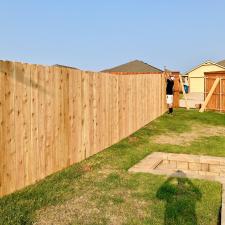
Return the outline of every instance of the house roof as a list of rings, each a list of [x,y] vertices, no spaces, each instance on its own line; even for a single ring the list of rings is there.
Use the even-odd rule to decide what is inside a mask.
[[[56,64],[54,65],[53,66],[65,68],[71,69],[80,70],[78,68],[74,67],[67,66],[65,65]]]
[[[115,72],[138,73],[146,73],[163,72],[163,71],[144,62],[139,60],[136,60],[129,62],[125,64],[120,65],[112,68],[101,71],[102,72]]]
[[[201,66],[205,66],[211,64],[211,65],[215,65],[224,69],[225,69],[225,66],[221,65],[222,64],[215,63],[211,61],[207,61],[193,68],[189,71],[188,71],[184,74],[186,75],[195,70],[201,67]]]
[[[223,60],[217,63],[218,64],[222,66],[225,67],[225,60]]]

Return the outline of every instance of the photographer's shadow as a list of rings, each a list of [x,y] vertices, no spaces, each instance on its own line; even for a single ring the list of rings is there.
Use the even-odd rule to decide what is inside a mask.
[[[174,174],[169,177],[159,189],[156,194],[157,198],[166,202],[164,218],[164,225],[197,225],[196,206],[197,201],[201,200],[202,195],[200,191],[185,175],[182,171],[178,171],[180,172]]]

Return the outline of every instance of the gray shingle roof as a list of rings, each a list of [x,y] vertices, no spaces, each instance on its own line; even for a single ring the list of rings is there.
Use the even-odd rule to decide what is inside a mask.
[[[142,73],[155,72],[163,72],[163,71],[146,63],[142,61],[136,60],[129,62],[125,64],[120,65],[110,69],[107,69],[100,72],[128,72],[135,73],[135,72],[139,73],[144,72]]]
[[[54,66],[59,67],[72,69],[79,70],[78,68],[74,67],[67,66],[65,65],[56,64],[52,66]]]
[[[218,64],[225,67],[225,60],[223,60],[217,63]]]

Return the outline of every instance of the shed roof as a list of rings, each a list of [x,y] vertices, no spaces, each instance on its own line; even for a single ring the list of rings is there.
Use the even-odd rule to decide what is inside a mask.
[[[101,71],[102,72],[115,72],[138,73],[146,73],[163,72],[163,71],[144,62],[139,60],[136,60],[129,62],[125,64],[120,65],[112,68]]]

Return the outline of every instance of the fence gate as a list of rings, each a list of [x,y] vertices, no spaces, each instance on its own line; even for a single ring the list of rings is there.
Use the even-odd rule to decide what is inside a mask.
[[[209,72],[205,73],[205,99],[217,78],[221,79],[220,80],[208,103],[206,107],[206,109],[211,110],[213,110],[221,112],[225,112],[225,71],[220,71],[216,72]]]

